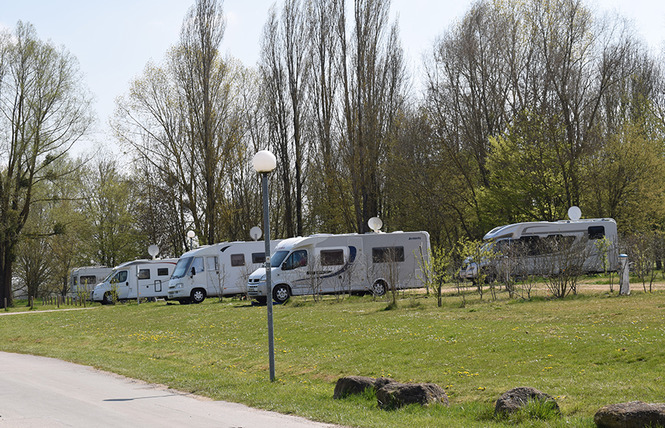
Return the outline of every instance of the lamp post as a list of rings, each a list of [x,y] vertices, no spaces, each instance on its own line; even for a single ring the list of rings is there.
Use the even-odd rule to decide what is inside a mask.
[[[196,235],[194,231],[193,230],[189,230],[187,233],[187,237],[189,238],[189,250],[192,250],[193,248],[193,239]]]
[[[266,289],[267,312],[268,326],[269,356],[270,380],[272,383],[275,379],[274,346],[273,319],[272,290],[271,275],[270,252],[270,236],[269,215],[268,192],[268,174],[276,168],[276,158],[269,150],[261,150],[255,154],[252,162],[254,168],[262,177],[262,183],[263,205],[265,253]]]

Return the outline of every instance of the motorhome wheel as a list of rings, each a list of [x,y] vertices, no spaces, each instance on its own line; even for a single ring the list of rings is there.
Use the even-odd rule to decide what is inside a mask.
[[[280,303],[284,303],[290,296],[290,292],[289,287],[283,284],[281,284],[274,287],[273,292],[273,297],[276,302]]]
[[[102,303],[107,305],[116,303],[115,302],[115,298],[114,300],[112,292],[108,291],[104,294]]]
[[[193,290],[191,294],[191,299],[193,303],[197,304],[202,302],[205,300],[206,294],[204,290],[199,288],[194,290]]]
[[[385,282],[383,281],[378,281],[373,284],[372,289],[372,293],[376,296],[381,296],[385,295],[387,291],[387,287]]]

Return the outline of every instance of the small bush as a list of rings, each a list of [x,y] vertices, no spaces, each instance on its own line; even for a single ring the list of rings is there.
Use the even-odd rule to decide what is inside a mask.
[[[557,419],[561,416],[555,402],[547,400],[529,400],[520,410],[506,415],[502,415],[497,417],[500,421],[512,424],[521,424],[531,420],[550,421]]]

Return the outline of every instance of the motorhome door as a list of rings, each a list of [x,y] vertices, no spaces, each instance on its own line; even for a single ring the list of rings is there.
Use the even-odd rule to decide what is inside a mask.
[[[111,287],[116,288],[118,299],[127,299],[130,291],[129,282],[129,272],[126,268],[118,271],[110,280]]]
[[[217,256],[208,256],[205,258],[206,268],[207,294],[214,295],[211,293],[221,293],[220,276],[220,272],[218,258]]]
[[[320,283],[321,292],[327,293],[346,292],[350,291],[352,270],[350,255],[352,248],[348,247],[337,247],[317,248],[315,251],[316,256],[311,273],[317,276],[317,279]],[[355,259],[355,248],[353,248],[354,256]]]
[[[281,266],[281,270],[273,285],[277,285],[277,281],[289,283],[294,295],[307,293],[309,288],[310,288],[308,271],[309,265],[309,251],[306,249],[298,249],[291,252],[284,261]]]

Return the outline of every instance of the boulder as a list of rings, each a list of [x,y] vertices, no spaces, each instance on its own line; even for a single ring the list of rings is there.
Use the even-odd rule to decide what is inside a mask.
[[[378,389],[376,394],[379,407],[385,409],[392,409],[411,404],[419,404],[425,406],[434,403],[441,403],[447,406],[449,403],[448,398],[445,392],[440,386],[430,383],[406,384],[395,382],[391,382]]]
[[[368,388],[374,388],[374,386],[376,379],[364,376],[349,376],[338,379],[334,391],[333,398],[338,399],[343,398],[349,395],[362,393]]]
[[[506,392],[496,401],[495,408],[495,415],[508,414],[517,411],[527,404],[528,401],[534,401],[551,402],[556,410],[556,411],[560,413],[559,407],[554,398],[549,395],[531,387],[517,387]]]
[[[394,382],[392,379],[382,377],[378,378],[374,378],[363,376],[349,376],[338,379],[335,388],[333,398],[340,399],[352,394],[362,394],[367,388],[371,388],[377,390],[389,383]]]
[[[665,426],[665,404],[661,403],[656,404],[637,401],[609,405],[602,408],[595,414],[594,421],[599,428],[639,428],[651,426]]]

